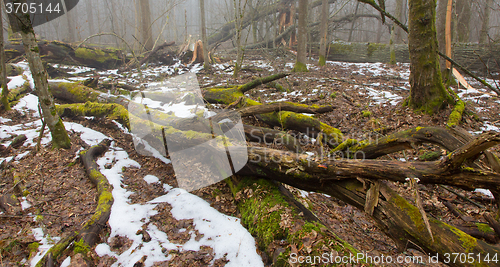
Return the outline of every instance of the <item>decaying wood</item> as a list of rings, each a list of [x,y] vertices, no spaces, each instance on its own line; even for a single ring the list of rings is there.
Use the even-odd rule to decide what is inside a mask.
[[[337,61],[362,62],[374,63],[379,62],[390,62],[390,48],[388,44],[366,43],[349,43],[335,42],[329,45],[329,52],[327,58],[328,60]],[[492,44],[487,46],[478,44],[466,44],[458,43],[454,45],[454,52],[453,59],[460,65],[472,71],[486,73],[487,69],[491,72],[499,72],[500,68],[493,59],[500,58],[500,45],[496,44]],[[397,62],[409,63],[409,57],[408,46],[404,44],[394,44]]]
[[[294,137],[290,135],[285,132],[271,129],[267,128],[251,126],[246,124],[242,126],[244,126],[244,130],[247,140],[255,142],[264,143],[273,143],[282,144],[286,146],[288,150],[298,153],[302,153],[303,151],[299,141]]]
[[[70,44],[57,41],[49,41],[41,40],[37,42],[41,56],[43,56],[44,60],[48,62],[61,63],[66,63],[72,65],[83,65],[100,69],[112,69],[120,66],[127,60],[124,54],[121,50],[113,49],[101,49],[83,46],[76,48]],[[7,59],[8,61],[24,54],[24,49],[21,42],[11,41],[5,48]]]
[[[297,104],[289,102],[280,102],[276,103],[262,105],[259,105],[244,107],[234,111],[230,112],[221,112],[216,115],[212,117],[212,120],[219,121],[229,114],[238,113],[241,117],[245,117],[255,115],[275,112],[284,111],[288,111],[298,113],[320,114],[334,111],[335,107],[330,105],[318,106],[309,106],[301,104]]]

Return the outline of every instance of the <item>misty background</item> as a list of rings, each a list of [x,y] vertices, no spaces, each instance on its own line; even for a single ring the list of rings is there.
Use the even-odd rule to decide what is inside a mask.
[[[141,16],[148,15],[143,9],[149,5],[149,27],[151,27],[153,43],[159,44],[174,41],[178,45],[184,43],[188,37],[194,40],[201,39],[200,30],[200,9],[199,0],[110,0],[106,1],[88,0],[80,0],[77,6],[62,17],[34,28],[41,39],[79,42],[94,34],[103,33],[113,33],[121,37],[135,49],[141,49],[141,32],[144,22]],[[388,18],[383,25],[379,13],[369,5],[353,0],[330,0],[329,10],[330,18],[328,39],[334,41],[389,43],[391,22]],[[500,0],[455,0],[454,22],[451,28],[458,34],[454,34],[454,42],[478,42],[484,17],[486,5],[490,10],[488,30],[489,42],[499,40],[500,10]],[[265,0],[214,0],[205,2],[205,8],[207,33],[209,37],[218,32],[223,25],[235,20],[235,5],[242,7],[243,18],[278,2]],[[279,11],[255,21],[243,30],[242,40],[248,44],[273,39],[279,32]],[[408,5],[406,0],[386,0],[386,10],[397,17],[407,25]],[[100,35],[87,40],[86,44],[95,44],[125,48],[121,40],[111,35]],[[319,42],[319,37],[312,29],[319,24],[321,4],[307,11],[309,24],[316,22],[315,26],[311,27],[308,42]],[[397,29],[395,43],[407,43],[406,34]],[[220,49],[230,48],[234,45],[231,40],[223,44]],[[297,1],[284,0],[279,2],[295,5]],[[398,1],[402,10],[398,13]],[[313,1],[309,1],[310,6]]]

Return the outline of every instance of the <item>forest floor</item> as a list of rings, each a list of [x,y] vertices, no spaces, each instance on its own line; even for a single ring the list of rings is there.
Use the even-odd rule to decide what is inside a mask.
[[[5,151],[0,154],[0,197],[14,192],[20,202],[15,214],[0,213],[0,266],[32,266],[53,243],[80,228],[92,215],[96,206],[96,190],[86,177],[85,170],[78,157],[78,152],[108,137],[114,141],[110,149],[97,163],[114,188],[113,195],[115,199],[109,224],[101,236],[101,243],[87,252],[97,266],[258,266],[263,264],[255,247],[254,241],[242,227],[238,228],[240,215],[228,185],[222,182],[188,193],[178,189],[172,166],[166,158],[137,154],[131,135],[114,121],[98,118],[84,118],[64,119],[72,140],[72,148],[67,150],[51,150],[49,135],[45,133],[40,151],[36,151],[36,143],[41,125],[36,105],[36,96],[30,95],[21,100],[12,111],[0,113],[0,143],[7,147],[16,134],[26,134],[28,139],[22,147]],[[388,134],[418,126],[445,126],[450,109],[431,116],[414,112],[401,104],[409,93],[409,64],[391,66],[386,64],[328,62],[326,67],[309,66],[309,72],[294,74],[277,81],[286,89],[282,91],[261,86],[252,90],[246,95],[261,102],[290,101],[311,104],[332,104],[336,109],[332,112],[317,116],[321,121],[339,129],[349,138],[374,140]],[[379,230],[372,219],[360,211],[328,195],[291,189],[298,198],[302,198],[325,225],[330,226],[338,236],[359,250],[373,256],[428,256],[417,249],[398,250],[393,241]],[[292,70],[292,59],[276,57],[272,59],[254,56],[248,58],[238,80],[233,78],[231,63],[216,64],[211,71],[202,70],[199,66],[153,66],[143,70],[144,76],[141,80],[136,72],[118,74],[115,69],[99,73],[91,69],[66,66],[55,66],[73,70],[75,77],[67,80],[80,80],[100,74],[101,79],[124,82],[138,87],[139,83],[153,83],[184,71],[196,71],[201,88],[207,85],[243,84],[254,78]],[[482,206],[482,209],[438,185],[418,185],[425,209],[429,215],[451,224],[464,226],[484,221],[482,213],[496,210],[487,192],[471,192],[458,189],[452,190]],[[498,131],[500,126],[500,99],[475,82],[468,80],[475,89],[454,89],[467,104],[460,126],[474,134],[489,130]],[[424,160],[429,151],[437,152],[437,158],[447,154],[438,147],[423,144],[416,149],[387,155],[383,159],[407,161]],[[316,154],[318,150],[313,138],[303,135],[298,135],[306,151]],[[82,258],[72,254],[62,258],[62,266],[80,266]],[[414,198],[407,184],[392,184],[407,200]],[[214,225],[204,226],[206,221],[223,225],[239,237],[233,240]],[[464,214],[462,218],[455,216],[444,206],[443,202],[449,202]],[[257,118],[244,118],[245,123],[264,126]],[[219,223],[224,220],[234,222],[230,225]],[[384,266],[401,266],[401,264],[384,264]],[[421,266],[409,263],[404,266]]]

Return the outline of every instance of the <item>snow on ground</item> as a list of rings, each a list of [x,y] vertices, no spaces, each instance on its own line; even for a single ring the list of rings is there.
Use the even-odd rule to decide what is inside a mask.
[[[162,249],[181,251],[190,250],[198,251],[201,246],[211,246],[215,254],[214,260],[225,256],[228,261],[227,266],[263,266],[262,260],[256,251],[255,240],[241,224],[240,219],[222,214],[213,208],[204,200],[181,189],[164,184],[165,194],[145,204],[130,204],[129,196],[134,193],[124,188],[121,174],[123,167],[141,167],[138,163],[129,158],[126,151],[112,143],[107,153],[97,161],[101,171],[113,187],[113,193],[114,200],[109,221],[111,232],[110,238],[118,235],[127,237],[133,241],[133,245],[126,251],[120,254],[112,253],[107,243],[100,244],[95,248],[98,255],[108,255],[118,258],[113,266],[132,266],[145,255],[148,256],[144,266],[152,266],[154,262],[168,260],[171,256],[166,256]],[[152,239],[150,242],[142,242],[142,235],[136,233],[145,224],[149,222],[149,218],[158,212],[154,209],[158,203],[166,202],[172,205],[171,215],[178,220],[187,219],[193,219],[194,227],[191,233],[191,240],[182,245],[169,242],[167,235],[151,223],[146,229]],[[15,134],[25,134],[28,139],[24,145],[35,146],[34,138],[38,137],[41,126],[41,120],[36,121],[15,125],[0,125],[0,138],[7,138]],[[81,133],[81,138],[89,145],[94,145],[109,137],[101,133],[73,122],[64,122],[66,129]],[[42,228],[36,228],[31,231],[41,244],[37,254],[29,264],[33,267],[60,238],[45,235]],[[35,109],[39,100],[33,95],[28,95],[20,101],[18,110],[24,112]],[[158,177],[148,175],[143,178],[149,183],[159,182]],[[47,132],[41,143],[45,145],[51,140]],[[204,236],[199,240],[195,240],[195,229]],[[71,259],[65,259],[63,266],[70,266]],[[25,200],[21,203],[25,208],[32,204]],[[111,169],[104,168],[105,164],[113,164]],[[0,157],[0,161],[13,159]]]
[[[255,240],[241,224],[238,218],[225,215],[212,208],[206,201],[181,189],[173,188],[166,184],[162,185],[167,194],[151,201],[146,204],[129,204],[129,197],[132,193],[123,187],[121,174],[123,167],[133,167],[140,168],[139,164],[129,158],[126,151],[112,144],[110,150],[101,158],[97,162],[101,171],[113,187],[113,193],[114,200],[109,221],[111,231],[110,238],[117,236],[124,236],[133,241],[129,249],[120,254],[113,253],[105,242],[96,246],[96,251],[99,256],[107,255],[118,258],[112,266],[128,266],[140,260],[146,254],[145,266],[150,266],[157,261],[165,261],[171,259],[161,250],[189,250],[198,251],[203,245],[212,247],[215,254],[214,260],[225,256],[229,261],[228,266],[263,266],[262,260],[256,251]],[[160,202],[167,202],[172,205],[171,213],[177,220],[186,219],[193,219],[195,228],[203,236],[199,241],[195,241],[195,234],[193,229],[190,240],[184,244],[176,244],[169,241],[166,233],[162,232],[153,224],[148,224],[150,217],[158,213],[154,209]],[[152,240],[144,244],[142,235],[137,233],[146,224],[148,225],[146,229]],[[144,179],[150,182],[158,182],[160,179],[148,174]],[[106,170],[105,165],[115,162],[112,168]],[[134,216],[124,216],[124,214],[134,214]]]

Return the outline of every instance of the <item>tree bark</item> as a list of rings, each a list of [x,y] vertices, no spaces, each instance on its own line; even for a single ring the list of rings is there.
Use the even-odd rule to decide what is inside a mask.
[[[421,110],[429,114],[434,113],[441,109],[445,108],[452,100],[444,87],[440,70],[437,51],[438,47],[435,24],[435,14],[436,4],[435,0],[430,1],[426,0],[411,0],[409,7],[409,42],[410,64],[410,86],[411,84],[410,96],[408,100],[408,105],[414,109]]]
[[[73,14],[72,12],[67,10],[67,8],[64,3],[64,2],[61,3],[64,5],[64,9],[66,17],[67,27],[67,41],[71,43],[76,41],[75,33],[75,28]]]
[[[479,39],[479,43],[481,44],[485,44],[487,41],[489,28],[490,16],[490,10],[493,3],[493,0],[486,0],[485,5],[483,10],[484,10],[482,21],[480,34]]]
[[[402,3],[408,1],[406,0],[396,0],[396,16],[399,20],[403,22],[404,20],[404,15],[406,10],[402,7],[406,7],[406,4]],[[395,27],[395,43],[399,44],[402,43],[403,43],[404,36],[405,34],[403,30],[399,27]]]
[[[126,57],[121,50],[111,49],[103,49],[81,46],[74,46],[70,44],[58,41],[51,41],[41,40],[37,42],[40,54],[46,62],[74,65],[83,65],[100,69],[111,69],[119,67],[126,61]],[[13,59],[24,54],[25,53],[24,46],[17,42],[10,42],[6,47],[6,52],[7,60]]]
[[[71,143],[61,119],[57,114],[55,108],[54,100],[48,89],[48,76],[40,58],[39,49],[35,39],[34,31],[31,23],[29,14],[12,14],[16,17],[17,25],[20,29],[27,60],[34,80],[35,87],[38,97],[44,120],[51,132],[53,147],[58,148],[71,148]],[[17,0],[16,3],[26,3],[26,0]]]
[[[297,44],[298,44],[297,51],[297,56],[296,61],[294,67],[292,71],[295,72],[307,72],[308,70],[306,64],[306,59],[307,53],[306,49],[307,33],[307,22],[308,4],[308,0],[299,0],[299,7],[298,5],[299,12],[298,25]]]
[[[92,35],[96,33],[94,28],[94,24],[93,7],[93,0],[87,0],[86,3],[87,21],[89,25],[89,31],[88,36]]]
[[[152,25],[151,24],[151,14],[149,0],[139,0],[140,6],[140,21],[141,29],[140,27],[142,45],[143,45],[146,50],[151,50],[153,47]]]
[[[440,52],[444,54],[446,53],[445,48],[446,43],[445,38],[446,15],[448,0],[438,0],[437,2],[436,19],[436,29],[438,44],[438,48]],[[445,70],[445,60],[440,58],[440,66],[441,70]]]

